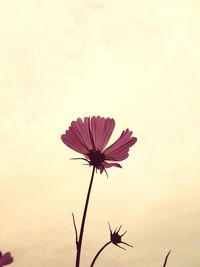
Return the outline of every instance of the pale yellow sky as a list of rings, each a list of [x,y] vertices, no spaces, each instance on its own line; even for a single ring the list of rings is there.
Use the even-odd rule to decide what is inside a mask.
[[[172,249],[167,267],[199,267],[200,263],[199,249],[200,245],[200,201],[199,160],[200,142],[199,138],[200,124],[200,80],[199,76],[200,62],[200,3],[195,0],[154,1],[80,0],[39,0],[0,0],[0,93],[1,97],[0,114],[1,129],[0,134],[1,149],[0,170],[1,191],[0,195],[1,221],[0,250],[11,250],[15,258],[14,267],[69,267],[74,266],[75,247],[71,211],[75,213],[78,226],[80,225],[83,203],[88,186],[91,169],[68,159],[79,155],[62,144],[60,136],[74,119],[90,115],[110,116],[116,120],[116,127],[111,141],[118,137],[123,129],[130,128],[138,138],[137,144],[131,149],[129,158],[122,163],[123,169],[109,169],[109,179],[99,173],[95,178],[86,226],[83,250],[82,267],[88,266],[97,251],[109,239],[108,220],[113,227],[123,224],[123,229],[128,231],[123,240],[134,245],[134,249],[123,251],[113,246],[108,247],[95,266],[122,267],[161,267],[166,253]]]

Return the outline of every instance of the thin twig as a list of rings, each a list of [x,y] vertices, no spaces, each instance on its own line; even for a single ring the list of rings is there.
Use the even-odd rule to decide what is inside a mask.
[[[165,260],[163,266],[164,267],[166,267],[168,258],[171,251],[171,249],[167,254],[165,258]]]
[[[76,243],[76,247],[78,250],[78,236],[76,224],[74,215],[72,212],[72,217],[75,231]]]
[[[93,267],[95,262],[96,262],[97,259],[101,252],[110,244],[111,244],[111,241],[108,242],[98,251],[91,264],[90,267]]]

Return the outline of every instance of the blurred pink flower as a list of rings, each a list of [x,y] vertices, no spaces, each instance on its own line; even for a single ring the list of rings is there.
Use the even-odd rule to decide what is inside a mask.
[[[115,166],[116,167],[121,167],[120,163],[116,163],[116,161],[121,161],[127,158],[129,154],[128,155],[129,148],[135,144],[138,138],[132,136],[132,132],[128,129],[124,130],[118,139],[111,145],[105,148],[111,136],[115,126],[115,122],[114,119],[106,118],[98,116],[97,117],[93,116],[94,117],[85,117],[83,120],[79,117],[76,121],[72,121],[71,125],[67,131],[61,137],[63,143],[75,151],[84,155],[86,161],[91,165],[100,170],[100,174],[107,168]]]
[[[9,264],[13,262],[14,258],[13,260],[13,257],[12,257],[10,252],[6,252],[5,254],[2,254],[1,250],[0,252],[0,267],[2,267]]]

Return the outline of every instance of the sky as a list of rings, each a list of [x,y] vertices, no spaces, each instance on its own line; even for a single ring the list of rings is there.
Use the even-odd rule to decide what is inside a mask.
[[[0,158],[0,228],[0,251],[11,251],[15,259],[12,267],[70,267],[75,265],[75,238],[71,215],[72,211],[75,215],[77,225],[79,229],[86,194],[92,169],[77,161],[69,160],[80,155],[68,148],[61,142],[60,137],[70,125],[71,121],[79,117],[98,115],[115,119],[116,126],[109,145],[127,128],[131,129],[139,141],[130,150],[129,158],[122,162],[123,169],[112,168],[108,170],[108,180],[105,174],[95,174],[85,231],[81,262],[83,266],[89,266],[94,256],[103,244],[109,241],[108,220],[113,228],[122,225],[122,231],[128,230],[122,240],[135,246],[124,251],[111,244],[99,258],[95,266],[122,267],[161,267],[168,250],[172,250],[167,267],[199,267],[200,263],[199,249],[200,245],[200,233],[199,229],[200,213],[199,175],[200,169],[199,157],[200,145],[199,133],[200,129],[200,80],[199,76],[200,62],[200,5],[198,0],[176,0],[172,1],[152,0],[106,0],[57,0],[0,0],[0,121],[1,125],[0,136],[1,153]]]

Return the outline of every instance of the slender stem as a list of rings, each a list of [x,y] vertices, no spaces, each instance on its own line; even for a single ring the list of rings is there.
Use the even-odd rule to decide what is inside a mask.
[[[75,234],[76,246],[78,249],[78,236],[76,224],[74,215],[72,212],[72,217],[75,231]]]
[[[77,249],[76,260],[76,265],[74,266],[79,267],[80,263],[80,259],[82,243],[84,229],[85,223],[89,201],[92,185],[95,171],[95,167],[93,165],[93,168],[90,182],[87,195],[84,209],[82,220],[80,231],[78,243]]]
[[[110,242],[112,241],[110,241],[106,243],[98,252],[94,258],[90,266],[91,267],[93,267],[96,260],[100,254],[106,247],[107,246],[112,243]]]
[[[163,266],[164,267],[166,267],[168,258],[171,251],[171,249],[167,254],[165,258],[165,260]]]

